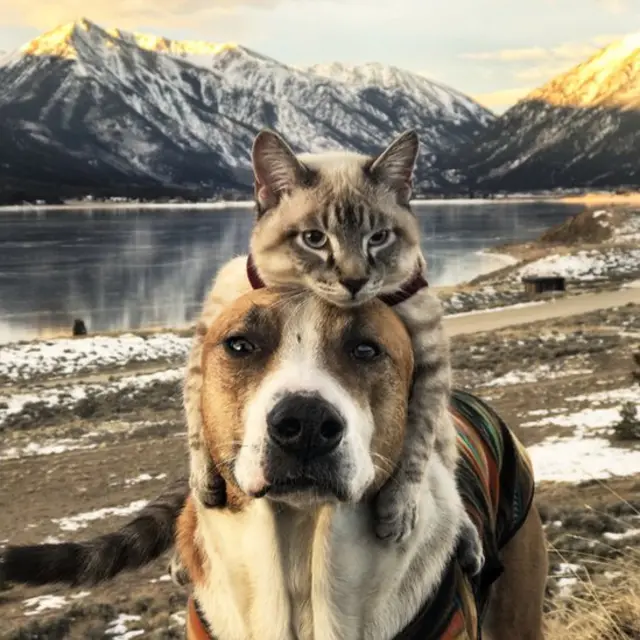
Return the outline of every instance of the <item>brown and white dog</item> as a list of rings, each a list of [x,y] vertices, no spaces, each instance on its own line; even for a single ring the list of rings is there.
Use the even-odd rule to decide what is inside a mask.
[[[226,485],[227,509],[205,509],[189,498],[178,522],[177,544],[193,588],[198,615],[189,617],[187,638],[211,637],[220,640],[383,640],[410,636],[405,631],[439,587],[456,547],[463,506],[455,481],[436,455],[429,460],[416,530],[408,541],[397,548],[382,544],[371,534],[371,511],[368,501],[390,476],[401,454],[413,362],[410,339],[400,319],[386,306],[377,300],[355,309],[333,308],[311,294],[264,290],[250,292],[229,305],[210,327],[204,343],[202,405],[206,445]],[[499,553],[505,571],[493,586],[487,611],[482,623],[484,640],[542,640],[542,599],[547,571],[544,537],[537,511],[533,507],[518,532]]]

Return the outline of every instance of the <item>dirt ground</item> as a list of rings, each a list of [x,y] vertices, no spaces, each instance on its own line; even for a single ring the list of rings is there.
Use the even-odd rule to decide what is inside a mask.
[[[11,458],[0,459],[0,545],[87,538],[123,524],[135,509],[136,501],[152,499],[169,483],[186,474],[187,460],[180,406],[180,380],[160,381],[134,390],[96,394],[71,407],[27,406],[0,430],[2,449],[19,452]],[[554,434],[556,427],[518,428],[538,412],[565,407],[567,397],[633,385],[633,353],[640,351],[640,304],[631,304],[615,309],[453,337],[452,345],[456,384],[484,396],[516,430],[525,444],[533,445]],[[182,638],[186,593],[168,581],[164,557],[140,572],[122,575],[106,586],[72,590],[54,587],[31,589],[15,586],[0,593],[0,639],[7,640],[82,638]],[[595,581],[606,578],[608,563],[623,556],[627,547],[640,542],[640,535],[632,535],[640,520],[640,468],[637,475],[602,481],[588,481],[577,484],[540,482],[537,495],[550,543],[553,573],[562,577],[564,564],[579,565],[578,572]],[[30,442],[76,442],[86,448],[35,455],[29,453]],[[72,380],[21,383],[20,392],[41,390],[46,385],[68,386]],[[113,381],[140,371],[116,370],[101,378],[99,373],[93,374],[97,381]],[[549,608],[554,608],[561,583],[557,577],[549,581]],[[491,382],[514,373],[513,381],[498,385]],[[179,367],[177,362],[157,364],[156,370]],[[112,507],[122,509],[113,515],[98,510]],[[536,381],[517,382],[529,373]],[[4,393],[14,389],[7,384],[0,389]]]

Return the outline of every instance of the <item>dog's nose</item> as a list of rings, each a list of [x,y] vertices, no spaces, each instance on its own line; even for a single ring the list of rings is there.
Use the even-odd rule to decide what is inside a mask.
[[[319,396],[313,395],[291,394],[279,401],[267,416],[268,433],[272,439],[281,449],[300,458],[309,459],[321,456],[329,453],[338,446],[344,434],[346,426],[344,420],[333,407]]]
[[[359,279],[341,279],[340,283],[354,296],[360,291],[367,282],[367,278],[361,278]]]

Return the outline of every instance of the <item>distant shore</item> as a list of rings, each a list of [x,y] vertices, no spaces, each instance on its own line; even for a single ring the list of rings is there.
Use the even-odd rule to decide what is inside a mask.
[[[4,205],[0,206],[0,212],[39,211],[50,211],[55,210],[66,211],[96,209],[119,210],[152,209],[183,209],[187,210],[200,209],[253,208],[253,201],[229,201],[207,202],[156,203],[150,202],[139,203],[133,202],[111,202],[93,201],[89,202],[81,201],[71,201],[64,204],[40,204]]]
[[[560,202],[570,204],[603,205],[640,205],[640,192],[633,192],[621,194],[595,192],[581,195],[571,196],[565,196],[558,199]]]
[[[410,204],[419,205],[436,206],[446,204],[472,205],[479,204],[554,202],[565,204],[583,204],[587,206],[608,205],[640,205],[640,191],[620,194],[603,192],[591,192],[575,195],[524,193],[515,193],[511,195],[498,195],[492,198],[487,197],[471,198],[458,197],[444,198],[417,198],[412,200]],[[157,209],[205,209],[253,208],[254,202],[250,200],[234,201],[167,202],[128,202],[70,200],[62,204],[37,204],[27,203],[19,205],[0,205],[0,213],[5,212],[28,211],[105,209],[114,210]]]
[[[253,201],[248,201],[186,202],[173,203],[161,202],[140,202],[82,201],[69,201],[63,204],[40,204],[0,205],[0,213],[7,212],[46,211],[74,211],[95,209],[112,210],[161,209],[208,210],[225,209],[229,208],[252,209],[254,205]],[[560,197],[541,196],[533,195],[517,195],[493,198],[443,198],[413,199],[410,204],[424,206],[497,204],[524,203],[551,201],[564,202]]]

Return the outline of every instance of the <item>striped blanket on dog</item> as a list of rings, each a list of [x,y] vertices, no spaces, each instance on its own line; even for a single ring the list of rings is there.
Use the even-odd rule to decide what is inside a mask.
[[[454,390],[451,401],[451,410],[457,430],[460,459],[458,467],[458,484],[466,509],[481,535],[485,556],[485,564],[480,574],[473,578],[463,575],[455,560],[451,565],[437,594],[423,609],[410,626],[397,636],[396,640],[479,640],[481,636],[481,625],[486,608],[491,584],[501,575],[503,568],[498,553],[519,530],[528,515],[534,495],[534,478],[531,462],[526,450],[494,410],[474,395],[460,390]]]

